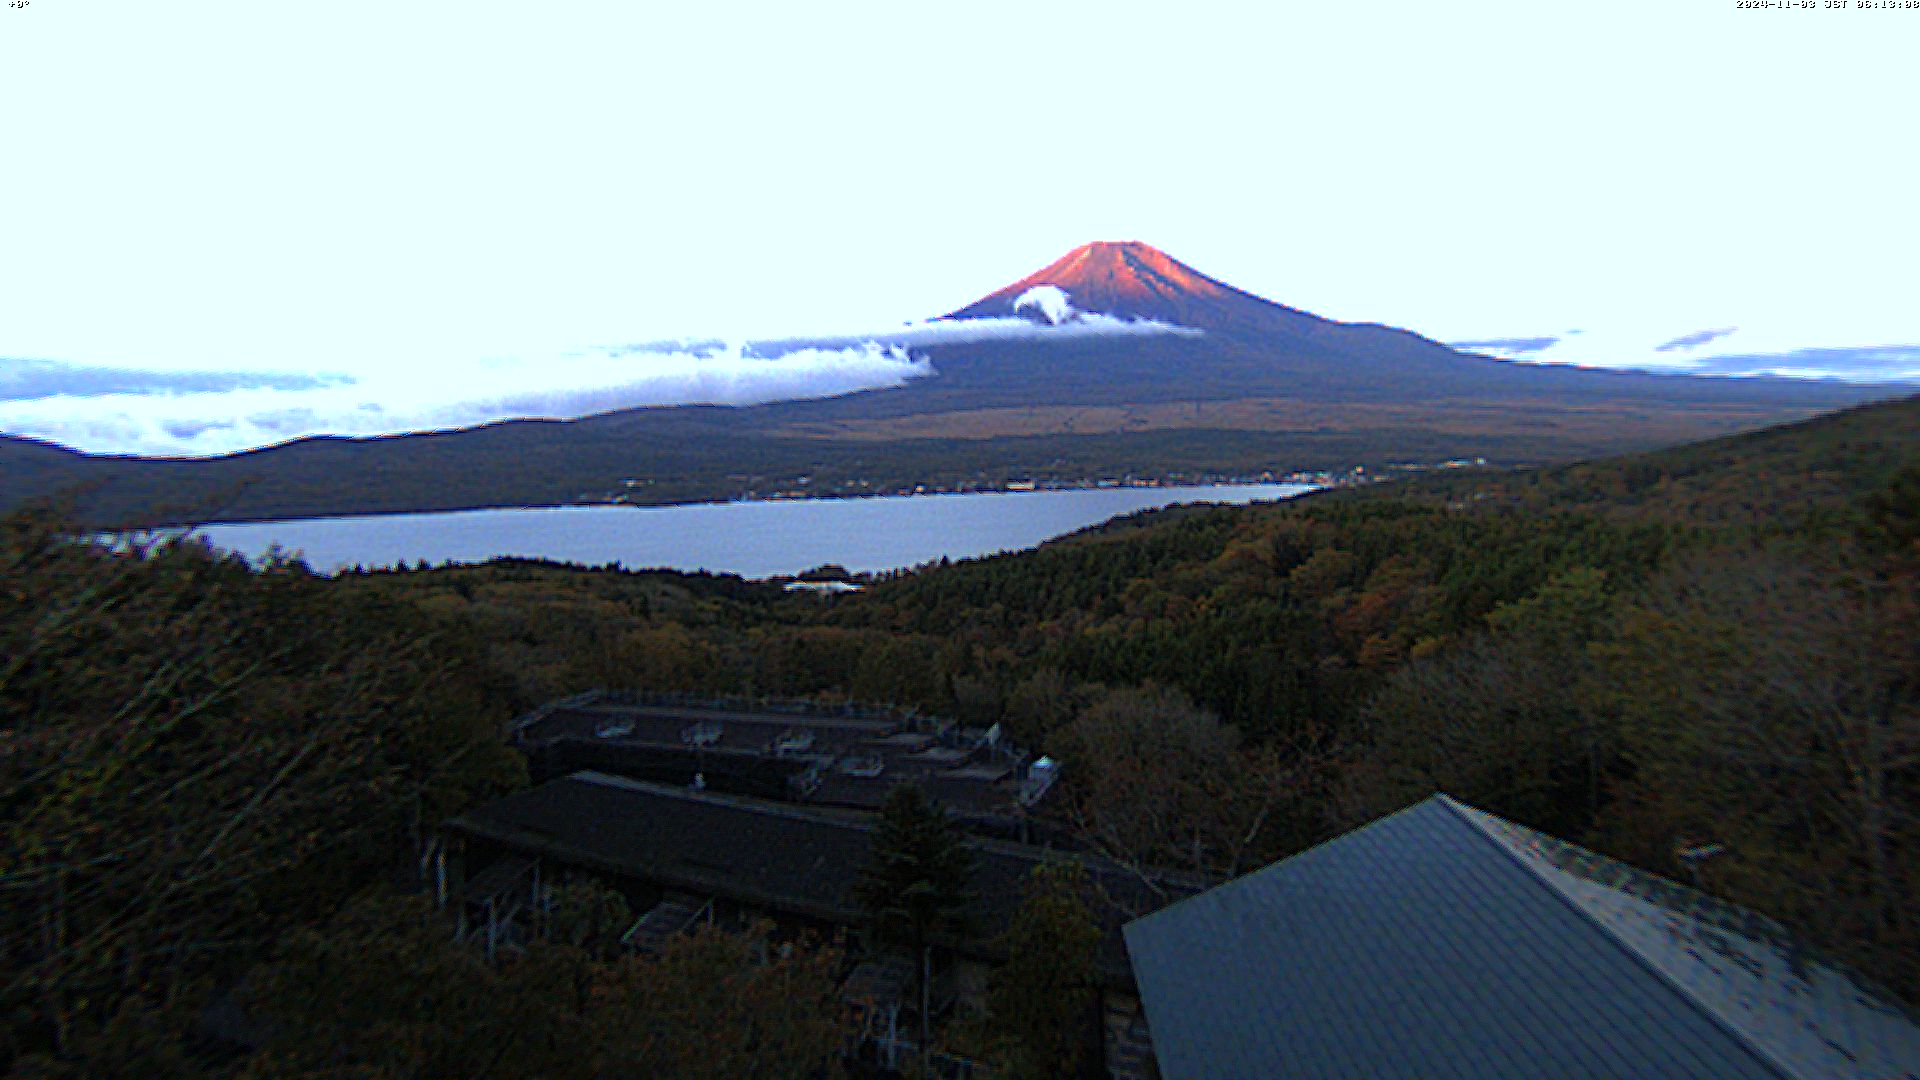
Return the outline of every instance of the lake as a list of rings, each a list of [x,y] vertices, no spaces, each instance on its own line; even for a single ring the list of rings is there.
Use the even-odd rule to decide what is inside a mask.
[[[904,568],[946,557],[954,559],[1032,548],[1051,538],[1142,510],[1195,502],[1238,504],[1286,499],[1314,489],[1304,484],[1235,484],[1176,487],[978,493],[718,503],[649,507],[612,506],[505,509],[307,519],[206,525],[195,530],[219,547],[257,558],[274,545],[300,553],[315,570],[330,573],[346,568],[391,566],[403,561],[475,563],[506,555],[581,564],[710,571],[763,579],[835,562],[857,572]]]

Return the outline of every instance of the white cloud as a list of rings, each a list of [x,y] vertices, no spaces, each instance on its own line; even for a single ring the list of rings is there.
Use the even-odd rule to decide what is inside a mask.
[[[1124,334],[1197,334],[1184,328],[1068,309],[1068,320],[1055,326],[1024,319],[937,319],[888,331],[782,342],[723,342],[714,337],[473,360],[449,377],[446,363],[393,363],[372,373],[316,384],[240,384],[231,390],[192,392],[193,380],[156,376],[153,392],[104,392],[94,373],[109,371],[138,387],[138,371],[48,364],[33,388],[0,403],[0,428],[95,454],[220,455],[317,434],[377,434],[472,427],[509,419],[566,419],[649,405],[754,405],[893,388],[934,374],[930,360],[911,351],[938,346]]]
[[[0,400],[0,431],[40,438],[90,452],[190,456],[220,455],[312,435],[373,435],[459,428],[514,418],[571,418],[643,406],[693,404],[736,405],[829,397],[866,390],[893,388],[933,373],[932,363],[912,350],[977,343],[1119,335],[1198,334],[1194,329],[1073,311],[1060,293],[1060,325],[1013,317],[929,321],[880,332],[754,343],[695,338],[570,350],[521,350],[516,355],[447,364],[442,346],[424,363],[394,362],[305,387],[288,377],[225,375],[230,384],[211,384],[210,377],[39,362],[33,369],[37,381],[14,400]],[[103,370],[117,376],[111,383],[94,377]]]
[[[1028,289],[1013,301],[1012,310],[1017,314],[1028,308],[1037,309],[1049,324],[1057,326],[1069,319],[1074,311],[1067,292],[1054,285],[1039,285]]]
[[[347,384],[304,389],[248,388],[216,393],[57,395],[0,403],[0,430],[41,438],[92,452],[205,456],[227,453],[316,434],[369,435],[465,427],[512,418],[568,418],[647,405],[684,404],[746,405],[770,401],[834,396],[861,390],[896,386],[931,373],[931,364],[896,347],[866,344],[834,349],[803,348],[770,360],[747,355],[739,345],[712,349],[702,342],[693,352],[652,349],[593,349],[552,356],[473,363],[450,382],[440,369],[397,365],[382,374],[364,375]]]
[[[1734,376],[1771,376],[1830,379],[1861,383],[1920,382],[1920,344],[1866,344],[1806,345],[1797,333],[1766,327],[1751,330],[1731,327],[1698,331],[1675,336],[1665,327],[1644,325],[1635,327],[1602,327],[1591,332],[1488,338],[1453,342],[1454,347],[1519,362],[1670,373]]]
[[[1078,310],[1071,305],[1068,292],[1050,284],[1030,289],[1014,302],[1015,312],[1029,306],[1040,311],[1046,322],[1018,316],[1001,316],[966,319],[933,319],[879,332],[752,343],[750,349],[764,355],[778,355],[786,349],[802,347],[847,347],[856,343],[913,349],[1020,340],[1052,340],[1111,336],[1202,335],[1203,330],[1147,319],[1125,319],[1103,313]]]
[[[1150,320],[1127,320],[1101,313],[1074,312],[1068,320],[1057,324],[1039,323],[1024,318],[1004,317],[953,320],[941,319],[908,325],[899,330],[867,336],[866,340],[907,348],[920,348],[1000,341],[1061,339],[1112,336],[1201,335],[1202,330]]]

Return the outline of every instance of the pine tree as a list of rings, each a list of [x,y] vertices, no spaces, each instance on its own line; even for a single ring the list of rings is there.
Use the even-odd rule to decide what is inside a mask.
[[[1085,899],[1091,888],[1086,874],[1079,864],[1065,860],[1037,866],[1026,882],[1024,899],[1002,939],[1009,959],[992,977],[989,1005],[996,1029],[1012,1041],[1000,1066],[1009,1078],[1073,1076],[1084,1063],[1088,1022],[1096,1007],[1098,990],[1096,955],[1101,931]]]
[[[919,959],[920,1053],[924,1058],[929,1038],[931,940],[940,933],[957,933],[966,930],[973,855],[943,810],[930,802],[916,784],[896,785],[883,806],[869,862],[854,885],[854,896],[870,917],[874,935],[881,941],[908,947]]]

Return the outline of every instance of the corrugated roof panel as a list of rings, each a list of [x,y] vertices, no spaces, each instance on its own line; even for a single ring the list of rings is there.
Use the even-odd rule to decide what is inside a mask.
[[[1780,1080],[1777,1071],[1541,881],[1449,804],[1434,798],[1331,842],[1129,924],[1126,935],[1164,1076],[1171,1080],[1206,1078],[1343,1077],[1603,1078],[1693,1076]]]
[[[1811,1077],[1907,1077],[1920,1070],[1920,1026],[1891,994],[1805,948],[1776,922],[1703,893],[1464,805],[1452,803],[1454,809],[1607,933],[1757,1051],[1792,1075]]]

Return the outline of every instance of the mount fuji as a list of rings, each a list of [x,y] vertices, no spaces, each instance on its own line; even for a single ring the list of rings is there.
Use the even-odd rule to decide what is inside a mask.
[[[801,348],[875,342],[924,361],[927,374],[897,386],[824,399],[745,406],[667,406],[620,410],[571,420],[515,420],[455,431],[354,438],[322,436],[216,458],[160,459],[85,454],[34,440],[0,436],[0,508],[65,490],[86,523],[109,525],[619,501],[658,503],[706,500],[806,487],[817,495],[998,485],[1013,477],[1079,480],[1118,475],[1238,474],[1472,457],[1525,465],[1638,450],[1794,420],[1858,403],[1912,393],[1910,387],[1620,372],[1518,363],[1459,351],[1403,328],[1333,321],[1253,295],[1206,275],[1141,242],[1095,242],[945,315],[873,337],[756,342],[751,355],[772,358]]]

